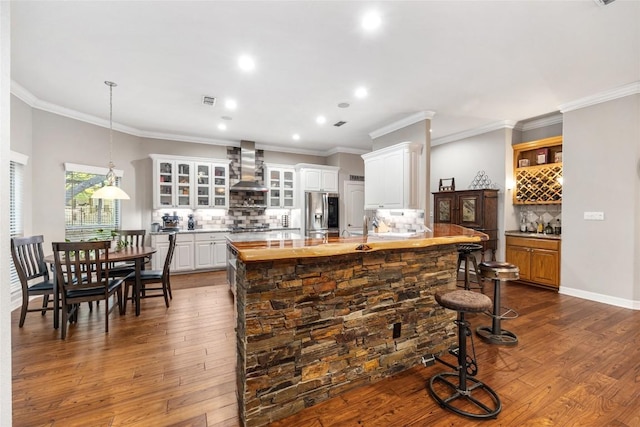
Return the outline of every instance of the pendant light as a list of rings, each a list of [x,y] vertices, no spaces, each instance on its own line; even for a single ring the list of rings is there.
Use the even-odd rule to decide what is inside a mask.
[[[131,198],[121,189],[115,185],[116,177],[113,169],[114,165],[112,161],[113,130],[112,117],[112,95],[113,87],[118,86],[115,82],[108,81],[103,82],[109,87],[110,100],[109,121],[110,125],[109,136],[109,170],[106,176],[107,185],[104,186],[93,193],[92,198],[97,199],[111,199],[109,200],[120,199],[128,200]]]

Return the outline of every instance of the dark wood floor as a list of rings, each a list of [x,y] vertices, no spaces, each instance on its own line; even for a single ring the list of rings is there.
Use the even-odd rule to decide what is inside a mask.
[[[60,340],[52,328],[50,313],[43,317],[36,313],[29,313],[24,328],[18,328],[18,310],[12,314],[13,378],[13,426],[238,426],[235,390],[235,341],[232,302],[223,272],[173,276],[174,297],[170,309],[165,308],[162,299],[143,300],[141,317],[112,315],[109,334],[103,334],[103,305],[91,313],[84,306],[77,326],[72,324],[67,341]],[[592,302],[522,285],[511,283],[503,286],[503,304],[519,311],[521,316],[502,325],[518,334],[521,343],[515,347],[496,347],[475,339],[479,371],[477,377],[496,389],[504,407],[497,420],[473,421],[442,410],[428,395],[425,386],[430,376],[449,369],[439,364],[428,367],[419,366],[378,383],[362,387],[303,411],[287,419],[272,423],[271,427],[388,426],[640,426],[640,312]],[[489,323],[489,319],[481,314],[470,317],[473,326]]]

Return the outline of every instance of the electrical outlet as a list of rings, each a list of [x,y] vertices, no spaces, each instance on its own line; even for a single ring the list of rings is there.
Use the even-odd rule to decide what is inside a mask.
[[[603,221],[604,219],[604,212],[584,212],[584,220],[592,220]]]

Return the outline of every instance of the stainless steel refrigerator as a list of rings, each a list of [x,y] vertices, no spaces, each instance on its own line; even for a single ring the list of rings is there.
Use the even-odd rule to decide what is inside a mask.
[[[334,193],[316,192],[305,192],[305,235],[309,237],[339,236],[339,195]]]

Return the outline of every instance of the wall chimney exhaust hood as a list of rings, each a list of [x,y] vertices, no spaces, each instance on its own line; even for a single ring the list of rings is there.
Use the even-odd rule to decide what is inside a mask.
[[[240,164],[241,172],[240,170],[241,177],[240,181],[230,187],[230,191],[240,191],[263,192],[267,192],[268,188],[258,182],[255,175],[256,167],[255,142],[251,141],[245,141],[241,141]]]

